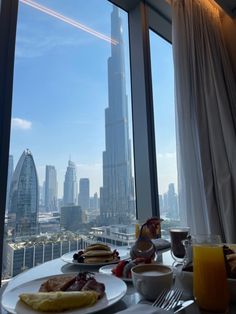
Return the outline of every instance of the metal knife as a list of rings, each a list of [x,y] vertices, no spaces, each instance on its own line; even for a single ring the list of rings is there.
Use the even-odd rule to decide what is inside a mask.
[[[174,313],[176,313],[191,305],[193,302],[194,304],[194,300],[186,300],[188,301],[183,301],[181,304],[177,305],[174,309]]]

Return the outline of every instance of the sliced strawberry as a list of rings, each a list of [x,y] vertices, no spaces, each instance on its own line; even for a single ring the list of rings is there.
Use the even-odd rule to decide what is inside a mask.
[[[126,263],[126,261],[122,261],[124,260],[120,261],[116,267],[117,268],[112,269],[112,273],[116,276],[118,277],[122,277],[124,267]]]

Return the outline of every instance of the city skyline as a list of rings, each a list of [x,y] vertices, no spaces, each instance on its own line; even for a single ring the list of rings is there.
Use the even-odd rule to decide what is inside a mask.
[[[42,187],[45,177],[45,165],[53,165],[57,168],[58,190],[58,197],[63,198],[63,184],[67,161],[71,158],[75,162],[77,173],[77,180],[87,177],[90,181],[91,196],[103,186],[102,153],[105,149],[104,127],[105,123],[104,110],[108,106],[107,91],[107,60],[110,55],[110,45],[82,31],[65,24],[19,2],[19,12],[16,43],[16,52],[14,78],[12,118],[10,152],[17,161],[23,150],[29,147],[35,157],[35,162],[38,172],[39,183]],[[161,179],[159,183],[159,192],[163,193],[168,187],[168,182],[174,182],[177,188],[176,172],[172,171],[175,160],[175,149],[170,131],[174,126],[171,121],[167,123],[167,118],[172,117],[173,105],[173,93],[171,85],[168,91],[168,98],[166,89],[160,87],[153,89],[154,95],[158,90],[158,98],[165,109],[166,115],[164,119],[155,117],[157,123],[162,119],[162,126],[158,134],[157,158],[161,162],[157,173]],[[76,3],[54,2],[50,4],[52,8],[77,20],[85,19],[86,24],[91,25],[104,34],[110,34],[110,17],[112,6],[109,2],[93,0],[84,2],[83,5]],[[159,38],[157,43],[153,42],[153,50],[161,49],[165,59],[154,59],[153,67],[158,69],[167,82],[171,82],[173,71],[171,62],[172,56],[170,44]],[[132,136],[129,60],[128,31],[127,14],[120,9],[123,25],[126,72],[126,88],[130,123],[129,124],[130,132]],[[96,13],[91,9],[96,1],[97,8]],[[49,80],[44,80],[46,72]],[[131,155],[133,152],[131,135]],[[96,58],[93,57],[96,50]]]
[[[88,179],[89,181],[89,192],[90,190],[89,196],[92,197],[95,195],[93,194],[97,194],[100,196],[99,192],[99,188],[98,191],[92,192],[90,188],[91,181],[90,178],[86,177],[87,176],[79,178],[77,174],[77,182],[78,184],[81,179]],[[56,169],[55,165],[50,165],[46,164],[44,170],[44,176],[42,179],[42,184],[39,183],[39,188],[43,188],[45,184],[46,174],[45,175],[46,169],[46,167],[49,166],[54,167],[56,172],[57,172],[57,167]],[[167,187],[163,192],[160,192],[159,190],[159,195],[161,195],[165,194],[168,190],[170,184],[174,184],[176,193],[177,191],[176,186],[174,182],[168,182]],[[68,167],[68,163],[70,160],[70,159],[66,161],[67,166],[65,166],[65,170],[63,178],[63,182],[61,182],[62,186],[64,185],[64,181],[67,167]],[[58,199],[63,199],[63,192],[62,195],[58,195]],[[15,161],[17,161],[13,155],[9,155],[14,158],[12,159]],[[12,176],[14,173],[15,168],[13,166],[13,171]],[[38,174],[38,170],[36,165],[37,174]],[[78,189],[78,196],[79,194],[79,187]],[[27,150],[26,148],[25,150]],[[32,154],[33,156],[33,153]]]

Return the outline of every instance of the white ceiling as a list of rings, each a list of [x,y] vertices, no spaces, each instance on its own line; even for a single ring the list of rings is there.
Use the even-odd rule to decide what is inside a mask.
[[[167,0],[142,0],[152,6],[153,8],[162,13],[162,15],[166,16],[167,18],[171,19],[171,14],[170,5],[167,4]],[[213,0],[217,3],[231,16],[235,18],[236,18],[236,0]],[[131,9],[131,8],[136,6],[141,0],[109,0],[117,5],[122,7],[127,10]]]
[[[232,17],[236,18],[236,0],[215,0],[224,10],[225,11]],[[165,15],[168,17],[170,17],[170,10],[168,10],[167,0],[146,0],[146,2],[150,4],[153,8],[155,8],[163,13],[166,13]],[[164,12],[163,11],[164,8]]]
[[[236,0],[215,0],[225,11],[235,18],[236,18]]]

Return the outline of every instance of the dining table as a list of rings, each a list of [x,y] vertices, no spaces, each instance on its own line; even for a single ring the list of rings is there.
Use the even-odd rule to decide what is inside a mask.
[[[1,287],[0,291],[0,295],[1,301],[6,296],[8,291],[10,291],[18,286],[36,279],[43,277],[77,272],[88,271],[88,266],[79,264],[68,263],[61,258],[57,258],[55,259],[36,266],[23,272],[9,280],[9,282]],[[113,314],[126,309],[132,306],[132,305],[145,302],[139,294],[135,289],[131,280],[130,282],[126,282],[127,290],[124,296],[114,304],[95,313],[108,314]],[[178,267],[172,257],[170,253],[170,249],[165,249],[157,252],[156,262],[166,265],[172,266],[178,273]],[[204,313],[208,312],[201,312],[195,302],[178,313],[195,314]],[[236,304],[231,303],[228,314],[236,314]],[[95,272],[99,271],[100,266],[89,266],[89,271]],[[4,314],[9,313],[1,306],[1,313]],[[177,287],[180,285],[176,279],[174,282],[174,286]],[[192,292],[186,291],[188,296],[184,298],[188,299]],[[126,250],[129,250],[128,246]]]

